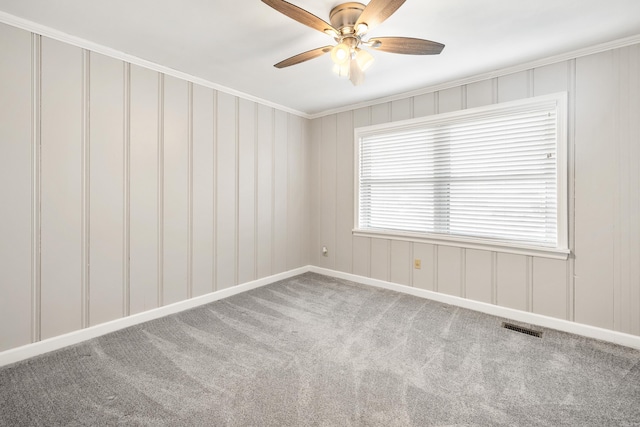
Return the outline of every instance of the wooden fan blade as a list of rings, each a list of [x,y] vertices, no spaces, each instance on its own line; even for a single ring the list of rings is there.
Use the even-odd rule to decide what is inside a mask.
[[[328,23],[305,10],[283,0],[261,0],[266,4],[283,14],[299,22],[312,28],[325,33],[332,32],[336,35],[338,35],[338,31]]]
[[[284,60],[274,65],[274,67],[279,68],[283,68],[298,64],[320,56],[325,53],[330,52],[333,47],[331,46],[327,46],[318,48],[301,53]]]
[[[433,55],[441,53],[445,45],[440,43],[422,39],[402,37],[379,37],[374,39],[370,39],[367,43],[377,50],[393,53],[419,55]]]
[[[358,28],[358,25],[363,23],[367,25],[368,30],[380,24],[393,14],[406,0],[371,0],[365,8],[358,19],[355,28]]]

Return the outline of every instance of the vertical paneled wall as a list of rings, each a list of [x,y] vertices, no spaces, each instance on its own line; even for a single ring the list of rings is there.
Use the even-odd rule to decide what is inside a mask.
[[[41,256],[40,265],[41,277],[39,297],[41,305],[41,338],[45,339],[86,326],[87,268],[87,204],[88,200],[87,163],[88,159],[87,130],[88,125],[86,96],[87,82],[86,54],[81,49],[55,41],[43,38],[41,46],[41,91],[40,108],[41,156],[39,160],[41,177],[40,206],[41,235],[40,248]]]
[[[94,325],[126,315],[124,302],[125,284],[125,224],[126,216],[125,183],[127,179],[125,175],[128,146],[125,146],[124,120],[125,116],[125,65],[120,61],[96,54],[90,56],[89,67],[89,125],[88,140],[90,144],[88,152],[89,200],[88,206],[89,218],[89,262],[91,279],[89,289],[89,324]]]
[[[310,218],[308,120],[250,101],[0,24],[0,169],[0,351],[8,349],[236,285],[308,264]]]
[[[640,335],[640,167],[640,70],[640,45],[626,47],[451,88],[314,119],[311,125],[311,143],[316,163],[311,168],[316,230],[312,240],[312,263],[323,267],[462,297],[484,302],[629,333]],[[354,160],[353,129],[357,127],[441,113],[530,97],[565,91],[569,94],[569,201],[571,257],[566,261],[538,257],[388,239],[352,236],[354,202],[353,198]],[[413,269],[413,259],[421,259],[422,269]],[[327,257],[321,254],[322,246],[328,247]]]
[[[31,75],[33,66],[38,67],[38,58],[33,58],[36,40],[30,33],[7,26],[0,25],[0,49],[3,59],[0,63],[0,82],[11,82],[11,84],[0,84],[0,148],[0,201],[0,255],[0,285],[2,289],[0,300],[1,347],[9,348],[27,344],[35,338],[33,325],[39,312],[35,289],[39,279],[33,275],[35,265],[39,265],[33,245],[39,238],[32,233],[40,227],[34,221],[34,214],[39,208],[33,189],[39,184],[34,159],[39,156],[37,138],[32,125],[32,102],[39,89],[34,87]]]
[[[158,307],[160,299],[160,229],[161,225],[160,216],[161,171],[160,130],[160,99],[161,76],[152,71],[132,65],[129,76],[129,124],[128,135],[129,139],[128,226],[129,265],[128,270],[128,314],[134,314]]]
[[[253,102],[0,24],[0,118],[0,235],[0,347],[1,351],[309,264],[620,331],[640,335],[640,145],[640,47],[636,45],[434,92],[322,117],[311,121]],[[353,236],[354,194],[353,128],[418,117],[562,91],[569,93],[569,201],[571,258],[567,261],[448,246]],[[421,259],[422,269],[413,269],[413,259]]]

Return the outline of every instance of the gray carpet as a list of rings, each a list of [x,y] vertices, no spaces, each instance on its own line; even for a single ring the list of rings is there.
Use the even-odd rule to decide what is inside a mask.
[[[540,339],[501,328],[501,319],[402,294],[309,273],[184,312],[123,330],[65,349],[0,369],[0,426],[114,425],[283,426],[445,426],[455,425],[592,426],[640,425],[640,351],[546,330]]]

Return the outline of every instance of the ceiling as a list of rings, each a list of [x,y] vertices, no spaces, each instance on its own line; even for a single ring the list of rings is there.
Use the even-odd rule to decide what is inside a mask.
[[[333,43],[330,37],[294,21],[257,0],[101,0],[0,0],[1,11],[104,46],[204,79],[216,84],[310,115],[475,75],[626,37],[640,34],[640,0],[409,0],[385,22],[369,32],[369,36],[401,36],[422,38],[446,44],[441,56],[400,55],[373,51],[376,61],[366,74],[365,83],[357,87],[333,74],[331,58],[327,55],[284,69],[275,69],[273,64],[298,53]],[[339,0],[288,0],[328,22],[330,9],[343,1]]]

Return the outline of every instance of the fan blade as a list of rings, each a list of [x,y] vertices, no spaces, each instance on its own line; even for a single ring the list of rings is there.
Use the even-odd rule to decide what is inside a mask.
[[[373,39],[371,39],[366,43],[377,50],[393,53],[419,55],[433,55],[441,53],[445,45],[440,43],[422,39],[402,37],[380,37]]]
[[[301,23],[319,31],[326,33],[331,33],[330,35],[338,36],[338,31],[328,23],[305,10],[283,0],[261,0],[266,4],[283,14]]]
[[[327,46],[318,48],[301,53],[284,60],[274,65],[274,67],[279,68],[283,68],[298,64],[320,56],[325,53],[330,52],[333,47],[331,46]]]
[[[406,0],[371,0],[362,12],[355,25],[354,28],[358,28],[358,25],[363,23],[367,25],[367,29],[369,30],[383,22],[393,14]]]

